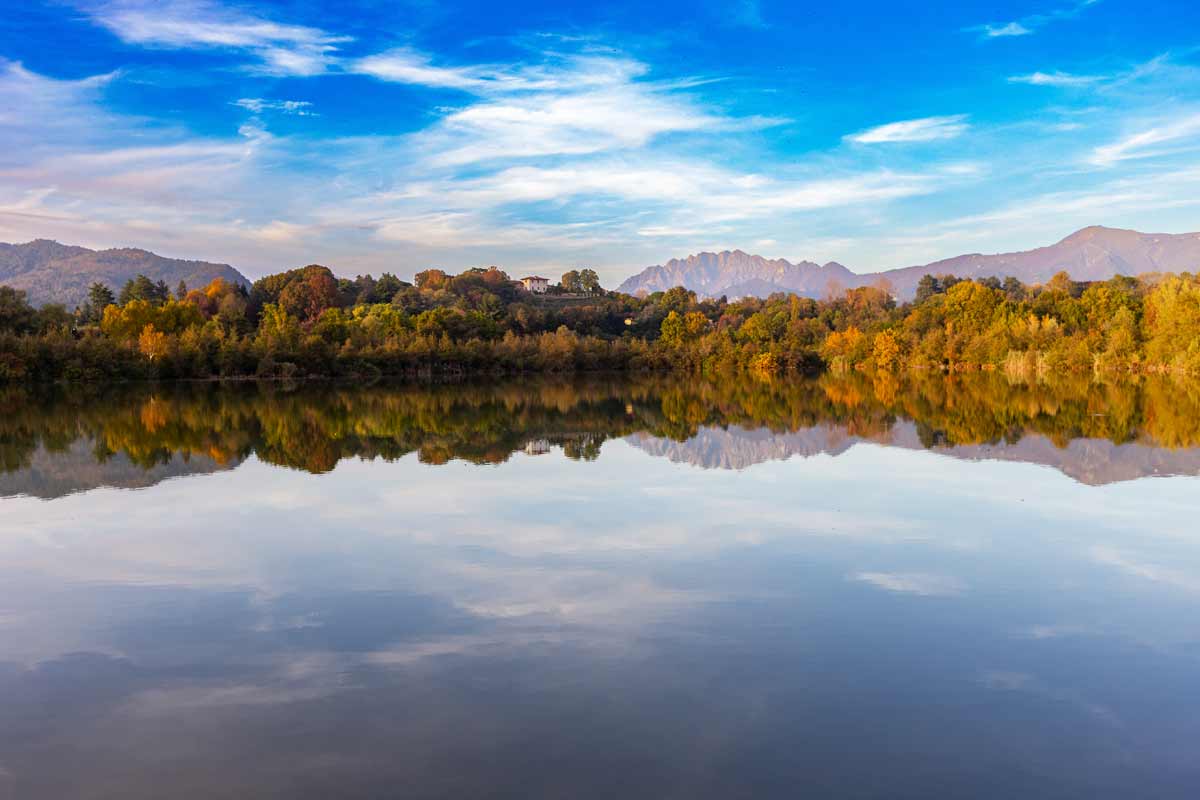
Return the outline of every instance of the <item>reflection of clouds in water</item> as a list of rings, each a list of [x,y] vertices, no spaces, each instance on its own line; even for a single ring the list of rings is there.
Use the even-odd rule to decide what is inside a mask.
[[[1145,562],[1129,556],[1114,547],[1098,546],[1091,549],[1091,555],[1097,563],[1115,567],[1131,575],[1153,582],[1183,589],[1189,592],[1200,592],[1200,575],[1175,568]]]
[[[859,572],[850,576],[851,580],[863,582],[894,593],[924,596],[956,596],[964,594],[967,588],[964,582],[955,577],[925,573]]]
[[[898,734],[921,756],[962,765],[993,744],[1025,744],[1074,767],[1078,744],[1055,741],[1060,722],[1162,767],[1159,731],[1195,732],[1189,709],[1171,700],[1188,687],[1195,655],[1191,596],[1168,587],[1188,585],[1199,541],[1180,532],[1194,516],[1196,482],[1179,479],[1090,488],[1032,464],[955,461],[934,453],[862,444],[840,455],[757,463],[739,472],[705,471],[675,464],[615,440],[597,462],[572,462],[559,453],[480,468],[460,461],[432,468],[411,454],[392,462],[344,459],[320,476],[248,459],[236,471],[160,484],[136,493],[103,490],[51,501],[0,500],[0,662],[0,703],[15,697],[32,723],[49,718],[82,720],[59,740],[108,751],[108,762],[123,767],[125,754],[200,771],[233,760],[229,775],[293,774],[299,760],[343,759],[349,775],[367,775],[381,763],[414,770],[408,780],[451,774],[514,782],[513,760],[529,756],[536,778],[586,780],[615,773],[613,751],[669,766],[672,781],[701,761],[711,772],[647,795],[722,793],[713,776],[749,753],[787,753],[767,766],[781,771],[808,756],[799,779],[854,752],[878,766],[894,755]],[[9,745],[41,731],[0,725],[0,750],[11,768]],[[545,745],[572,768],[545,775]],[[1133,669],[1147,679],[1119,685],[1110,678]],[[1118,741],[1111,706],[1128,722]],[[1161,708],[1160,719],[1138,718],[1142,707]],[[94,714],[75,714],[82,698]]]
[[[1121,720],[1111,708],[1088,699],[1076,689],[1051,686],[1035,676],[1028,673],[999,670],[991,670],[982,672],[978,677],[978,683],[987,689],[995,691],[1023,693],[1072,706],[1111,726],[1121,726]]]
[[[543,630],[525,631],[505,629],[489,635],[448,636],[435,640],[399,644],[366,654],[362,658],[363,663],[385,668],[401,668],[411,666],[423,661],[448,656],[470,656],[484,658],[493,657],[499,654],[511,656],[515,651],[532,650],[569,646],[577,650],[591,652],[628,653],[636,643],[626,637],[609,637],[602,633],[591,630],[568,631],[564,630]]]
[[[557,569],[476,565],[463,565],[453,571],[463,589],[455,599],[460,608],[480,616],[497,619],[543,616],[544,620],[576,625],[603,626],[619,629],[637,627],[697,604],[718,599],[722,596],[716,589],[679,589],[665,586],[648,576],[637,573],[622,575],[596,569],[561,567]]]
[[[1041,624],[1032,626],[1017,633],[1020,638],[1028,638],[1037,640],[1056,639],[1081,636],[1097,635],[1101,632],[1095,628],[1081,625],[1059,624]]]
[[[348,687],[337,685],[327,687],[315,686],[280,686],[272,680],[270,683],[209,687],[191,687],[187,686],[153,689],[135,693],[125,704],[124,709],[130,713],[141,715],[174,715],[183,712],[210,711],[229,706],[283,705],[320,699]]]
[[[1047,509],[1082,499],[1076,493],[1116,493],[1141,523],[1161,513],[1166,495],[1183,497],[1191,482],[1155,481],[1151,491],[1136,484],[1097,490],[1078,485],[1030,465],[952,462],[929,454],[864,446],[835,459],[763,463],[741,473],[704,472],[645,457],[635,448],[617,442],[599,462],[578,463],[556,457],[519,459],[493,469],[455,463],[431,469],[410,456],[393,463],[346,460],[324,476],[276,468],[251,458],[238,471],[166,483],[135,494],[103,490],[53,501],[4,500],[4,527],[12,531],[41,530],[41,542],[19,535],[0,537],[1,572],[38,577],[47,585],[110,583],[195,587],[241,587],[254,598],[272,598],[318,586],[350,586],[363,590],[404,586],[414,592],[438,596],[472,616],[503,618],[538,615],[565,623],[633,628],[723,596],[720,581],[684,590],[663,580],[661,567],[675,563],[713,563],[726,552],[844,547],[865,539],[899,560],[849,572],[887,591],[932,596],[962,594],[967,584],[911,567],[905,551],[954,551],[975,569],[997,553],[996,534],[1043,530]],[[33,650],[47,656],[70,649],[76,636],[60,610],[6,626],[30,643],[33,626],[65,637],[56,651],[42,635]],[[1094,543],[1096,531],[1057,526],[1055,541],[1029,540],[1052,559],[1078,559],[1068,550],[1074,537]],[[253,624],[303,628],[322,624],[308,611]],[[1013,505],[1004,487],[1019,487],[1031,502]],[[974,502],[978,492],[991,493],[987,508]],[[73,643],[100,650],[95,636]],[[0,587],[0,615],[9,611]]]

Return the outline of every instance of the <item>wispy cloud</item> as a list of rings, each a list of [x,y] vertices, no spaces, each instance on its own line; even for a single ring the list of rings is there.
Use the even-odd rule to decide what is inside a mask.
[[[1018,83],[1039,86],[1068,87],[1076,87],[1092,85],[1107,78],[1105,76],[1093,75],[1081,75],[1062,72],[1053,72],[1049,73],[1037,71],[1029,74],[1012,76],[1007,79],[1011,83]]]
[[[719,168],[703,162],[676,160],[665,162],[649,158],[638,164],[625,160],[606,160],[559,168],[514,167],[484,178],[456,182],[455,186],[438,187],[437,195],[469,207],[566,199],[575,196],[606,196],[628,201],[652,201],[678,208],[704,222],[747,218],[783,211],[817,210],[861,203],[879,202],[931,192],[953,177],[880,171],[836,177],[786,180]]]
[[[347,67],[349,71],[374,77],[385,81],[438,88],[460,89],[475,92],[534,88],[536,84],[518,75],[507,73],[504,69],[490,66],[465,66],[459,67],[434,65],[429,56],[407,48],[402,48],[353,60]]]
[[[950,139],[960,136],[968,130],[967,115],[938,116],[899,121],[878,126],[844,137],[848,141],[864,144],[908,142],[923,142]]]
[[[1179,117],[1163,120],[1155,125],[1125,136],[1111,143],[1094,148],[1089,159],[1092,164],[1103,167],[1110,167],[1119,162],[1131,159],[1139,159],[1177,152],[1181,149],[1192,150],[1200,148],[1200,112],[1191,111]]]
[[[294,100],[272,101],[259,98],[242,98],[234,102],[235,105],[259,115],[265,111],[276,111],[287,115],[304,116],[315,116],[311,102]]]
[[[1004,24],[986,24],[974,30],[980,30],[986,38],[993,38],[1012,37],[1029,35],[1034,32],[1018,22],[1011,22]]]
[[[63,109],[85,104],[89,105],[102,125],[112,118],[99,105],[103,92],[118,76],[117,71],[76,80],[60,80],[47,77],[28,70],[19,62],[6,61],[0,57],[0,130],[4,135],[5,150],[12,151],[20,149],[34,141],[44,143],[63,132],[74,139],[80,135],[79,120],[63,113]]]
[[[994,22],[968,27],[966,31],[980,34],[984,39],[990,39],[1025,36],[1033,34],[1039,29],[1053,22],[1073,18],[1090,6],[1094,5],[1100,0],[1077,0],[1072,4],[1042,13],[1032,14],[1019,19],[1005,22]]]
[[[554,65],[522,70],[503,70],[475,68],[402,75],[409,81],[451,81],[483,96],[479,100],[449,113],[421,137],[421,146],[429,151],[432,164],[443,166],[552,155],[577,155],[643,147],[659,136],[671,133],[716,133],[755,129],[780,124],[781,120],[758,117],[733,117],[714,111],[682,89],[693,85],[689,82],[659,82],[643,79],[649,69],[644,63],[617,56],[579,56],[560,60]]]
[[[284,24],[204,0],[110,0],[84,6],[84,10],[92,19],[127,43],[168,48],[210,48],[250,52],[258,59],[257,70],[273,74],[306,76],[324,73],[332,62],[338,44],[348,41],[347,37],[334,36],[312,27]]]
[[[1170,88],[1194,87],[1200,70],[1185,62],[1181,63],[1175,54],[1167,51],[1148,60],[1105,73],[1079,74],[1061,71],[1038,71],[1008,77],[1008,82],[1051,87],[1094,87],[1108,91],[1115,91],[1134,84],[1144,85],[1149,82],[1157,85],[1160,91],[1174,91]]]

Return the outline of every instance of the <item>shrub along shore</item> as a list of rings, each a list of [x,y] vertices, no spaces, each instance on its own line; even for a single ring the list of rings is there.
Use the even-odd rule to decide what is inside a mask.
[[[768,298],[703,299],[681,288],[639,297],[602,290],[592,271],[570,272],[546,294],[531,294],[498,268],[472,269],[455,276],[433,269],[418,274],[412,285],[388,274],[339,280],[325,267],[313,265],[260,279],[248,288],[217,280],[204,288],[170,287],[139,277],[116,292],[98,283],[91,287],[88,302],[70,312],[61,306],[30,307],[22,292],[0,285],[0,381],[19,382],[513,373],[603,370],[748,371],[771,374],[793,371],[938,369],[952,371],[1001,369],[1023,378],[1066,373],[1200,373],[1200,277],[1189,274],[1118,277],[1102,282],[1076,282],[1062,272],[1044,285],[1028,286],[1014,279],[960,280],[951,276],[925,276],[913,301],[898,303],[887,284],[845,290],[820,300],[779,293]]]

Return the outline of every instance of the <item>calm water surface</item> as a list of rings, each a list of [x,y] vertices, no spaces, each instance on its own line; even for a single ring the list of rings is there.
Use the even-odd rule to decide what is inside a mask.
[[[1200,784],[1200,389],[1180,384],[1021,386],[995,376],[910,383],[831,377],[779,383],[601,379],[431,386],[199,386],[0,393],[0,798],[495,797],[1196,798]]]

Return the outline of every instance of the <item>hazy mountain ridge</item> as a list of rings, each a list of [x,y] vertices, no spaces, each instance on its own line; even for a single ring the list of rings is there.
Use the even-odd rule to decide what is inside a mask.
[[[682,442],[640,433],[627,436],[625,441],[650,455],[706,469],[744,469],[763,462],[824,455],[838,457],[860,443],[930,452],[966,461],[992,460],[1039,464],[1056,470],[1082,484],[1097,486],[1155,476],[1200,475],[1200,449],[1188,448],[1173,450],[1139,442],[1117,444],[1107,440],[1079,438],[1060,446],[1042,434],[1028,434],[1011,443],[925,446],[914,423],[901,420],[884,434],[867,437],[853,434],[841,425],[820,425],[784,433],[735,426],[702,428],[694,437]]]
[[[249,286],[250,281],[231,265],[198,261],[166,258],[145,250],[133,248],[118,248],[98,251],[48,240],[36,240],[23,244],[0,244],[0,283],[26,291],[31,304],[61,303],[69,309],[84,303],[89,285],[99,280],[117,292],[129,280],[141,273],[155,281],[162,280],[174,291],[181,279],[191,288],[202,287],[218,277]]]
[[[701,253],[682,259],[673,259],[662,265],[650,267],[622,283],[618,290],[632,294],[643,289],[650,292],[664,290],[682,285],[704,296],[757,294],[761,296],[779,291],[790,291],[807,295],[820,295],[831,280],[846,283],[857,277],[849,269],[833,261],[823,266],[807,260],[794,264],[782,259],[768,259],[739,250],[716,253]]]
[[[53,499],[99,488],[137,489],[151,486],[172,478],[200,475],[233,469],[240,465],[241,458],[224,463],[202,454],[191,454],[188,458],[173,452],[167,462],[148,467],[135,463],[124,453],[113,453],[104,461],[96,460],[95,444],[91,439],[79,438],[64,448],[51,451],[39,446],[21,467],[0,475],[0,498],[19,496]]]
[[[735,250],[718,253],[702,253],[648,268],[624,281],[617,290],[628,293],[661,291],[681,285],[706,297],[764,296],[781,291],[821,298],[832,288],[854,288],[887,279],[900,299],[912,299],[921,276],[951,274],[964,278],[1015,277],[1026,283],[1043,283],[1064,269],[1076,280],[1103,280],[1118,274],[1133,275],[1154,272],[1200,271],[1200,233],[1156,234],[1094,226],[1079,230],[1053,245],[1020,252],[993,254],[966,254],[921,265],[892,269],[874,273],[856,274],[835,261],[822,266],[808,260],[793,264],[783,259],[772,260]]]

